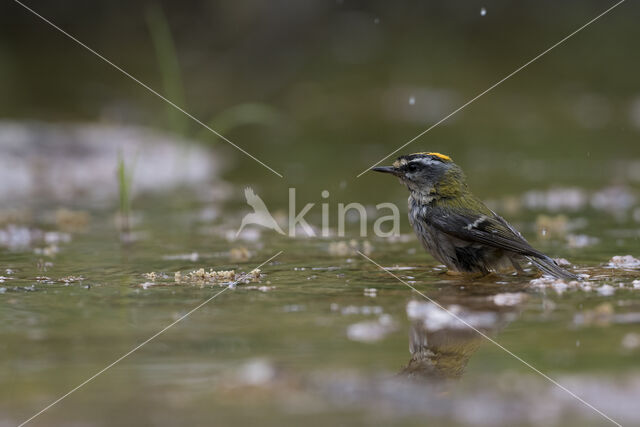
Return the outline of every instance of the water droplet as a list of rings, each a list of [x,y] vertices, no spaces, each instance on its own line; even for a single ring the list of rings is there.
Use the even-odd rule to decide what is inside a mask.
[[[486,8],[482,7],[480,11],[480,15],[482,16],[486,16],[487,12]]]
[[[411,105],[415,105],[415,103],[416,101],[414,96],[411,96],[409,99],[409,104]]]

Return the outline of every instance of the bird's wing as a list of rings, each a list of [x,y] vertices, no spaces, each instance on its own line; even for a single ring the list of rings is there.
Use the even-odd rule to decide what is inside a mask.
[[[460,211],[453,213],[438,207],[431,207],[423,216],[424,221],[443,232],[449,235],[468,242],[475,242],[524,255],[547,258],[545,255],[531,247],[527,241],[510,225],[501,217],[488,210],[489,214],[482,214],[470,211]]]
[[[245,190],[245,197],[248,204],[253,207],[255,211],[260,213],[269,212],[266,206],[263,201],[260,197],[256,195],[252,188],[248,187]]]

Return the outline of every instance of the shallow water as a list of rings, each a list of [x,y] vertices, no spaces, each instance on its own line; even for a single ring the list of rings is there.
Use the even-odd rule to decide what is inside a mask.
[[[174,283],[174,273],[204,269],[250,271],[281,250],[282,254],[262,268],[260,283],[237,284],[34,420],[33,425],[90,423],[94,425],[257,422],[268,425],[311,420],[312,425],[346,420],[358,424],[421,424],[428,420],[436,423],[498,425],[561,423],[603,425],[603,418],[464,325],[428,303],[425,298],[358,255],[330,252],[331,243],[345,239],[292,239],[267,231],[248,241],[229,242],[219,235],[229,225],[201,214],[211,210],[211,204],[181,194],[189,207],[178,210],[167,209],[168,198],[148,198],[138,203],[137,242],[120,244],[111,213],[93,210],[85,230],[47,236],[59,249],[44,253],[35,228],[58,232],[58,226],[38,219],[17,227],[28,227],[35,240],[2,249],[1,309],[1,425],[13,425],[21,422],[225,287],[221,284]],[[572,261],[574,271],[591,275],[589,291],[573,285],[531,285],[532,277],[500,276],[472,279],[448,275],[422,251],[412,235],[397,240],[368,239],[368,256],[414,287],[613,418],[628,425],[640,422],[632,403],[640,396],[640,377],[636,371],[640,345],[640,289],[632,288],[640,270],[605,268],[611,254],[634,253],[636,238],[611,240],[594,225],[601,214],[592,212],[581,232],[601,239],[598,244],[578,250],[559,244],[560,239],[534,240],[535,245]],[[145,273],[166,273],[154,283]],[[513,219],[531,227],[524,214]]]
[[[281,179],[188,120],[174,122],[176,111],[15,4],[0,16],[0,200],[0,426],[18,425],[220,291],[227,290],[33,420],[31,425],[207,425],[211,424],[480,425],[609,425],[606,419],[479,334],[486,335],[623,425],[640,425],[640,326],[640,268],[607,268],[613,255],[640,255],[640,95],[637,82],[637,4],[628,1],[411,144],[402,152],[437,151],[451,155],[467,174],[471,188],[545,253],[570,260],[572,270],[592,277],[581,285],[532,281],[533,277],[493,276],[476,280],[447,275],[420,247],[405,219],[406,191],[393,180],[359,172],[420,133],[604,10],[601,2],[581,2],[580,7],[556,2],[418,2],[414,3],[307,0],[263,6],[241,2],[162,3],[176,49],[176,75],[167,75],[166,61],[156,56],[146,23],[150,10],[146,2],[102,2],[98,9],[55,4],[33,5],[39,12],[285,176]],[[329,190],[332,216],[338,203],[396,203],[401,209],[401,239],[358,238],[356,224],[350,224],[345,238],[291,238],[251,227],[241,241],[229,241],[247,210],[242,189],[249,184],[280,220],[287,211],[287,188],[296,187],[299,205],[317,203],[307,220],[318,228],[322,190]],[[118,152],[134,165],[132,235],[123,244],[114,222]],[[282,250],[282,254],[262,268],[262,281],[225,288],[226,284],[174,283],[174,273],[205,269],[248,272]],[[356,253],[349,241],[356,238],[355,246],[422,293],[478,329],[471,330]],[[146,273],[162,273],[155,283]]]

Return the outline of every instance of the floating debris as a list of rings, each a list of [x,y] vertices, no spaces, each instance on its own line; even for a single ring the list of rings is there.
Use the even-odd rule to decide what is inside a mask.
[[[179,271],[174,273],[174,282],[178,284],[194,283],[197,284],[220,284],[224,283],[231,284],[257,282],[262,278],[261,269],[255,269],[247,273],[236,274],[235,270],[221,270],[217,271],[210,268],[207,272],[203,267],[185,274],[183,274]]]
[[[242,288],[244,289],[251,290],[257,290],[263,292],[267,292],[276,289],[276,287],[274,286],[246,286]]]
[[[143,277],[148,280],[154,282],[157,280],[165,280],[169,278],[170,277],[166,274],[162,273],[151,272],[149,273],[145,273],[144,272]]]
[[[347,331],[347,336],[350,340],[359,342],[370,343],[382,340],[385,337],[390,333],[396,330],[395,323],[389,314],[383,314],[375,321],[369,321],[356,323],[348,326]]]
[[[526,300],[527,296],[525,293],[518,292],[520,293],[500,293],[495,295],[491,298],[494,303],[498,306],[514,306],[520,304]]]
[[[156,280],[157,276],[158,275],[154,272],[149,272],[151,273],[144,273],[143,276],[144,277],[149,280],[154,281]]]
[[[371,297],[376,297],[377,295],[377,289],[375,288],[365,288],[364,291],[364,296]]]
[[[50,257],[54,257],[59,251],[60,250],[58,246],[54,244],[41,248],[35,248],[34,250],[34,254],[39,255]]]
[[[86,280],[81,276],[67,276],[59,279],[60,282],[69,283],[80,282],[84,280]]]
[[[582,234],[577,235],[571,234],[567,236],[567,245],[572,248],[583,248],[589,246],[595,245],[595,244],[599,243],[599,239],[595,237],[592,237]]]
[[[338,304],[332,303],[330,307],[331,311],[337,312],[338,310],[343,315],[379,315],[383,314],[384,309],[380,306],[359,306],[351,305],[340,307]]]
[[[608,267],[615,268],[640,268],[640,260],[635,258],[629,254],[624,256],[614,256],[609,262]]]
[[[412,270],[416,269],[416,267],[410,266],[404,266],[394,265],[396,266],[389,267],[385,267],[383,268],[387,271],[397,271]]]
[[[600,295],[605,296],[610,296],[614,294],[615,292],[615,288],[610,285],[606,284],[596,288],[596,292]]]
[[[415,235],[413,234],[406,233],[404,234],[395,234],[386,238],[386,242],[394,243],[398,242],[403,243],[413,242],[415,239]]]
[[[252,386],[264,386],[273,380],[276,375],[276,371],[273,365],[264,359],[255,359],[249,361],[240,368],[237,374],[237,380],[241,383]]]
[[[529,282],[531,286],[542,288],[552,288],[556,293],[560,295],[570,288],[575,289],[581,288],[584,290],[591,290],[590,285],[576,281],[572,281],[566,282],[563,280],[548,276],[542,276],[542,277],[534,279]]]
[[[627,333],[623,338],[621,343],[623,348],[627,350],[632,350],[636,349],[640,347],[640,334],[636,333]]]
[[[138,285],[144,289],[148,289],[148,288],[153,286],[157,286],[157,283],[153,282],[145,282]]]
[[[216,271],[212,269],[206,272],[204,268],[199,269],[188,273],[187,280],[190,281],[216,281],[234,281],[236,277],[235,270],[224,270]]]
[[[330,242],[328,250],[331,255],[338,256],[343,256],[356,255],[358,251],[364,253],[362,254],[368,255],[371,253],[373,248],[370,242],[367,239],[360,243],[354,239],[353,239],[348,242],[344,241]]]
[[[420,320],[427,331],[436,331],[446,329],[463,329],[471,327],[478,328],[492,328],[499,320],[497,312],[487,311],[472,311],[459,305],[450,305],[446,311],[435,304],[431,302],[424,302],[413,300],[407,304],[406,311],[409,318],[415,320]]]
[[[187,254],[167,255],[163,256],[163,260],[186,260],[194,262],[197,262],[199,258],[199,254],[197,252],[194,252]]]

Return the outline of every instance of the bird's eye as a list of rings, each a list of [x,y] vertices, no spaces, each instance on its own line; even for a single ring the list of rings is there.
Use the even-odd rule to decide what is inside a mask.
[[[418,168],[416,164],[413,164],[411,163],[406,166],[406,171],[410,173],[416,172]]]

